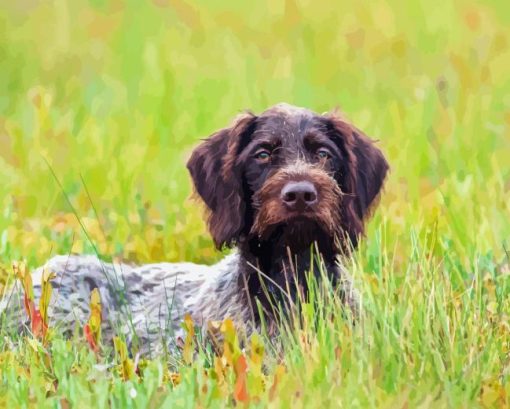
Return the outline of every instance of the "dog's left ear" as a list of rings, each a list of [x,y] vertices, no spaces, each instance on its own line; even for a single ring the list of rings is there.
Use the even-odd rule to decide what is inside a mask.
[[[194,150],[187,164],[196,191],[207,206],[209,211],[208,220],[208,227],[217,248],[221,249],[222,245],[231,246],[235,244],[244,227],[245,206],[240,172],[236,167],[236,161],[237,155],[244,138],[248,137],[253,131],[256,116],[250,113],[246,113],[239,116],[231,126],[220,130],[211,135]]]
[[[370,215],[376,204],[389,168],[388,164],[382,152],[376,147],[374,142],[361,131],[334,112],[325,116],[329,133],[334,141],[344,154],[346,162],[339,176],[341,189],[345,195],[343,197],[344,203],[342,207],[343,211],[342,217],[344,230],[355,247],[360,236],[364,234],[364,222]]]

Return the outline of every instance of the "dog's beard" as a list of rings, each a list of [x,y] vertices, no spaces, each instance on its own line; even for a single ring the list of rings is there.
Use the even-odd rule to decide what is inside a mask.
[[[315,218],[311,218],[303,216],[299,216],[283,221],[274,223],[266,226],[262,231],[256,232],[252,231],[252,235],[262,242],[271,242],[274,248],[278,248],[286,252],[289,251],[293,254],[298,254],[314,246],[322,247],[327,244],[328,248],[335,242],[336,232],[323,223]]]

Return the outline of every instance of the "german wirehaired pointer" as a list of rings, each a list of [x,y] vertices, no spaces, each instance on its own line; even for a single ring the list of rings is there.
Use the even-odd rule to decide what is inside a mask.
[[[158,263],[136,267],[125,264],[117,265],[102,262],[95,256],[57,256],[48,261],[46,267],[58,275],[52,282],[54,290],[50,316],[53,324],[67,331],[83,324],[88,319],[90,291],[97,287],[100,291],[104,315],[103,338],[111,338],[115,333],[136,334],[143,352],[155,353],[183,334],[180,324],[185,313],[191,313],[195,323],[205,330],[209,321],[230,317],[245,327],[256,328],[260,321],[259,311],[270,311],[270,304],[296,297],[298,288],[306,292],[305,271],[318,271],[310,251],[320,255],[323,267],[338,288],[346,304],[356,311],[357,298],[347,273],[341,266],[341,256],[355,248],[364,231],[364,222],[377,201],[388,169],[388,164],[380,151],[362,132],[335,114],[318,115],[309,110],[279,103],[259,115],[246,113],[239,116],[230,127],[217,131],[194,150],[187,164],[196,191],[207,207],[209,230],[217,248],[236,247],[234,252],[215,265],[209,266],[186,263]],[[17,291],[13,290],[12,297],[3,297],[4,320],[22,322],[22,310]],[[41,269],[34,271],[34,285],[37,298],[40,292]]]

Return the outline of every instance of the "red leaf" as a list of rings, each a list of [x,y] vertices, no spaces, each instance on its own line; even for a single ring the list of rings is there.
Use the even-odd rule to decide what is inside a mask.
[[[34,336],[41,339],[45,337],[48,327],[44,322],[41,315],[40,311],[35,308],[32,302],[32,306],[34,309],[32,314],[31,323],[31,329]]]
[[[100,350],[95,340],[91,329],[89,324],[88,323],[84,325],[84,333],[86,340],[88,343],[91,349],[96,353]]]
[[[236,380],[234,393],[234,397],[237,401],[242,402],[249,402],[249,394],[248,396],[246,381],[247,377],[246,373],[247,369],[247,365],[245,356],[241,355],[236,362],[234,367],[236,375]]]

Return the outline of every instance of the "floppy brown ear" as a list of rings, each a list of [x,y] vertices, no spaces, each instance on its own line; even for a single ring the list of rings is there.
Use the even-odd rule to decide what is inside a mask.
[[[341,149],[345,157],[345,164],[338,177],[343,194],[342,217],[344,230],[348,236],[355,247],[360,236],[364,234],[364,221],[371,215],[371,211],[375,208],[387,174],[389,166],[383,154],[375,145],[374,141],[350,123],[334,113],[326,116],[329,124],[328,128],[335,142]]]
[[[195,190],[207,206],[209,211],[208,220],[208,227],[217,248],[234,245],[244,227],[245,206],[240,172],[236,168],[236,159],[242,138],[251,134],[256,117],[249,112],[238,117],[230,127],[217,131],[201,143],[193,152],[187,166],[192,178]]]

